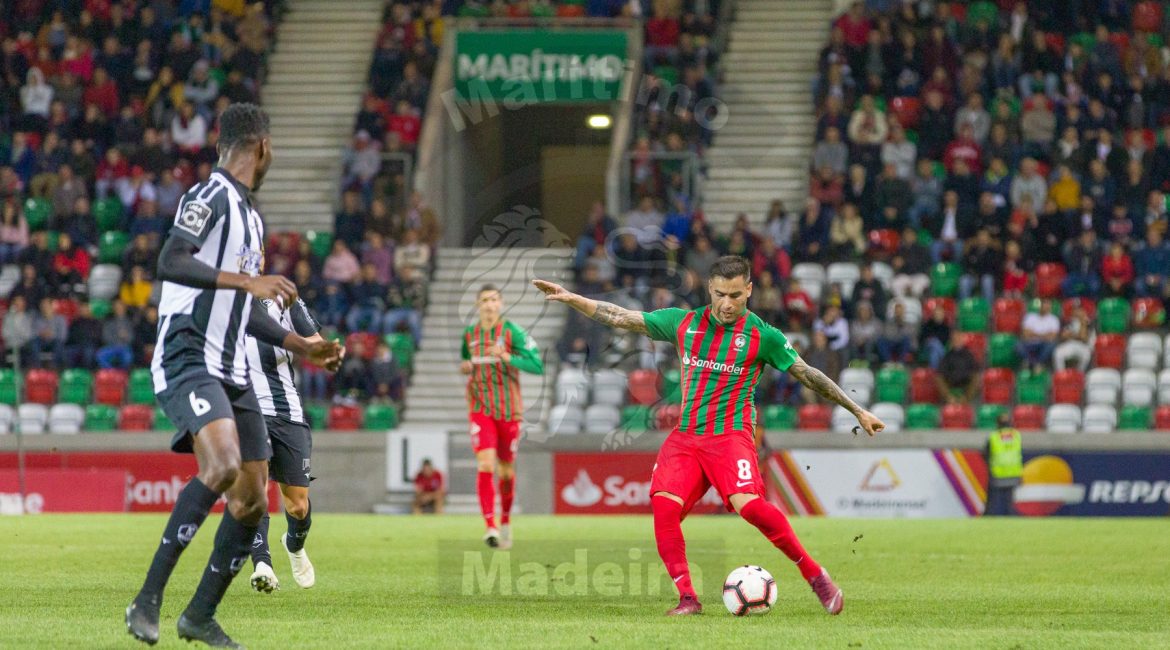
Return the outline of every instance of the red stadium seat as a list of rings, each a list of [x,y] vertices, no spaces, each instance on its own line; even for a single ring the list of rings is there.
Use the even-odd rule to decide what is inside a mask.
[[[359,430],[362,425],[362,410],[358,407],[354,405],[335,405],[330,408],[328,415],[328,428],[336,430]]]
[[[913,129],[917,127],[919,120],[921,109],[921,100],[917,97],[907,96],[905,97],[896,97],[890,101],[890,111],[898,120],[901,125],[907,129]]]
[[[1131,304],[1131,321],[1135,329],[1152,329],[1160,327],[1165,322],[1165,311],[1161,301],[1155,298],[1148,297],[1135,299]]]
[[[59,382],[58,374],[54,371],[42,369],[34,369],[27,372],[25,376],[26,402],[49,405],[55,404]]]
[[[1067,275],[1066,269],[1063,264],[1051,263],[1045,263],[1038,265],[1036,271],[1036,292],[1039,297],[1053,298],[1060,297],[1061,293],[1061,284]]]
[[[1098,367],[1121,369],[1123,365],[1126,343],[1125,337],[1118,334],[1101,334],[1096,337],[1095,348],[1095,362]]]
[[[1026,311],[1026,305],[1022,300],[1005,298],[998,298],[993,307],[993,328],[996,333],[1009,333],[1018,334]]]
[[[959,334],[959,345],[970,350],[981,367],[986,366],[987,346],[987,340],[985,335],[981,333],[968,332]]]
[[[639,405],[651,405],[658,401],[660,394],[659,384],[660,378],[658,371],[650,369],[638,369],[629,373],[628,386],[630,402]]]
[[[370,332],[355,332],[348,335],[345,340],[345,344],[347,349],[347,353],[357,353],[359,343],[361,347],[360,356],[366,360],[371,360],[375,357],[378,337]]]
[[[1155,33],[1161,31],[1163,20],[1163,8],[1162,3],[1151,0],[1147,0],[1136,4],[1133,9],[1132,16],[1132,23],[1134,31]]]
[[[68,323],[72,324],[73,321],[77,316],[80,310],[78,302],[72,299],[59,299],[55,301],[54,309],[55,313],[64,316]]]
[[[1118,50],[1120,54],[1124,57],[1130,48],[1130,37],[1128,33],[1124,32],[1112,32],[1108,38],[1108,42],[1112,43]],[[1153,144],[1149,145],[1151,151],[1153,148]]]
[[[945,313],[947,322],[949,326],[954,327],[956,322],[957,308],[955,300],[949,297],[931,297],[926,300],[923,305],[923,314],[928,315],[933,314],[935,308],[941,306]]]
[[[1052,392],[1053,403],[1081,405],[1084,388],[1084,375],[1077,369],[1066,369],[1057,372],[1053,375]]]
[[[1015,375],[1009,368],[991,368],[983,372],[983,402],[994,404],[1009,404],[1013,400],[1015,385]]]
[[[119,428],[128,431],[148,431],[153,429],[154,423],[154,408],[149,405],[138,404],[124,406],[120,409],[119,416]]]
[[[910,403],[918,403],[936,404],[941,400],[935,378],[935,372],[928,367],[914,369],[911,374],[910,389]]]
[[[563,18],[578,18],[586,16],[586,12],[584,4],[577,5],[571,4],[561,4],[557,6],[556,13],[557,16]]]
[[[1038,431],[1045,429],[1045,423],[1046,411],[1044,406],[1036,405],[1019,405],[1012,411],[1013,426],[1022,431]]]
[[[124,400],[128,382],[128,375],[126,371],[121,369],[103,369],[97,372],[95,379],[95,399],[96,403],[120,406]]]
[[[1054,50],[1057,55],[1063,55],[1066,45],[1066,41],[1064,35],[1056,32],[1045,32],[1045,40],[1048,47]]]
[[[1078,307],[1084,310],[1087,317],[1091,320],[1096,319],[1097,309],[1097,305],[1095,300],[1088,298],[1079,297],[1065,299],[1062,304],[1062,320],[1067,322],[1071,317],[1074,310]]]
[[[801,406],[798,412],[798,428],[802,430],[827,430],[831,428],[832,410],[829,405],[821,404],[809,404]]]
[[[973,428],[974,422],[974,410],[969,404],[949,404],[943,407],[941,421],[941,425],[943,429],[969,429]]]
[[[897,230],[891,229],[883,229],[879,230],[870,230],[869,235],[870,251],[876,259],[886,259],[893,256],[896,252],[900,243],[900,235]]]
[[[679,425],[681,418],[681,405],[677,404],[667,404],[658,409],[654,415],[655,428],[660,431],[671,431]]]
[[[1170,405],[1164,405],[1158,407],[1155,411],[1154,419],[1155,421],[1155,429],[1165,431],[1170,431]]]

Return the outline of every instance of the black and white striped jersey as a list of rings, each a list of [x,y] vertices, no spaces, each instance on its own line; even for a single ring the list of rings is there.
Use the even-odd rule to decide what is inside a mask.
[[[250,382],[245,345],[245,332],[253,297],[246,292],[226,289],[201,289],[164,281],[162,286],[158,335],[151,366],[155,392],[159,393],[180,379],[192,376],[211,376],[243,388]],[[207,182],[196,185],[182,197],[169,236],[182,238],[198,248],[195,258],[217,270],[258,276],[264,267],[264,224],[259,214],[253,207],[248,189],[223,169],[215,168]]]
[[[246,336],[246,346],[252,384],[263,415],[270,417],[278,417],[302,424],[306,423],[302,403],[295,382],[294,355],[286,350],[258,340],[254,337]],[[270,300],[261,301],[256,307],[262,308],[285,329],[306,337],[316,334],[320,329],[320,325],[311,314],[304,302],[299,299],[289,309],[282,309],[277,302]]]

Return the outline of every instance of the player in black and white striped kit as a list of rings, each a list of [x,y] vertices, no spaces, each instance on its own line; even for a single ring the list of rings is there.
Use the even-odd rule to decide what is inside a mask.
[[[267,508],[265,486],[270,448],[265,425],[250,378],[244,342],[245,334],[303,355],[322,367],[333,368],[340,363],[341,346],[325,341],[312,341],[283,329],[261,310],[251,310],[253,298],[294,303],[296,286],[281,276],[263,276],[264,225],[252,202],[252,194],[260,185],[272,159],[267,115],[255,104],[230,105],[219,118],[218,164],[207,181],[189,190],[182,198],[174,222],[159,257],[158,278],[163,281],[158,338],[152,363],[155,393],[163,409],[178,429],[171,446],[177,453],[195,453],[200,472],[180,492],[140,592],[126,610],[125,619],[129,633],[152,646],[159,640],[159,615],[164,588],[182,552],[191,541],[219,496],[226,493],[228,503],[215,537],[213,550],[192,600],[177,621],[179,638],[201,641],[215,647],[238,647],[215,620],[215,610],[235,575],[245,564],[261,516]]]
[[[304,547],[311,524],[311,507],[309,497],[312,439],[295,381],[294,354],[250,336],[245,340],[253,385],[266,423],[273,451],[269,467],[269,477],[278,483],[282,494],[288,531],[281,539],[289,557],[294,579],[300,588],[311,588],[315,582],[315,571]],[[255,570],[249,580],[256,591],[267,593],[279,588],[279,582],[273,570],[268,539],[270,516],[265,512],[252,546],[252,558]],[[290,308],[284,309],[274,301],[267,300],[260,302],[267,314],[284,328],[311,340],[320,339],[320,325],[299,298]]]

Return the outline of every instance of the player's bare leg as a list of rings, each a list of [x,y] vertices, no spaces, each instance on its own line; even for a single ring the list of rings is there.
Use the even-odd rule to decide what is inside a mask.
[[[513,462],[500,460],[498,464],[497,475],[499,479],[499,488],[501,504],[500,533],[499,548],[508,550],[512,545],[512,535],[510,519],[514,496],[515,467]]]
[[[730,495],[729,500],[735,510],[747,521],[760,530],[768,540],[794,562],[828,613],[832,615],[839,614],[843,608],[843,594],[833,581],[826,570],[818,564],[804,549],[784,514],[774,505],[755,494],[738,493]]]
[[[654,520],[655,538],[658,551],[668,573],[678,590],[680,597],[679,605],[665,613],[669,616],[680,616],[700,614],[703,610],[693,587],[685,552],[685,541],[682,534],[681,521],[684,514],[684,503],[683,499],[671,493],[660,491],[652,494],[651,501]]]
[[[125,613],[128,632],[138,639],[153,646],[159,640],[159,612],[165,587],[181,554],[191,541],[219,496],[235,484],[242,464],[235,420],[226,418],[211,421],[195,435],[193,444],[199,472],[180,493],[170,517],[142,588]]]
[[[483,517],[485,521],[486,531],[483,539],[489,546],[494,548],[499,546],[500,534],[496,526],[495,507],[495,494],[494,477],[497,465],[497,453],[495,449],[489,448],[476,452],[477,468],[477,492]]]
[[[305,487],[280,484],[280,489],[282,494],[288,531],[282,538],[282,544],[288,553],[295,582],[302,588],[311,588],[315,583],[315,571],[304,548],[305,543],[311,524],[311,503],[309,497],[309,488]]]

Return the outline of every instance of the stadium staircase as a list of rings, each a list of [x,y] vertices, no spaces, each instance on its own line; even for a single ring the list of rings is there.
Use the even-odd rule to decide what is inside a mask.
[[[808,167],[815,125],[811,84],[816,75],[818,52],[826,41],[833,8],[833,0],[740,0],[730,30],[728,48],[721,66],[725,73],[719,92],[730,119],[715,135],[714,144],[707,154],[708,178],[704,192],[704,211],[715,231],[729,231],[738,213],[742,212],[758,223],[773,199],[781,199],[788,211],[801,211],[808,187]]]
[[[349,143],[355,111],[365,87],[374,42],[381,25],[382,0],[289,0],[289,10],[278,31],[278,39],[262,94],[263,104],[271,116],[275,163],[267,178],[260,198],[268,229],[273,230],[331,229],[343,148]]]
[[[567,307],[549,302],[530,284],[531,277],[539,277],[565,283],[571,277],[569,268],[573,251],[566,248],[439,248],[435,273],[429,286],[429,305],[423,324],[423,341],[414,358],[414,370],[407,393],[403,429],[442,432],[467,429],[465,378],[458,371],[462,330],[476,319],[475,295],[478,287],[489,282],[501,288],[504,297],[506,318],[520,325],[536,339],[547,370],[544,376],[521,373],[522,392],[526,409],[522,440],[543,434],[541,424],[554,396],[557,361],[554,345],[565,327]],[[473,513],[480,509],[475,494],[475,458],[465,438],[449,446],[448,512]],[[377,512],[388,513],[409,511],[410,494],[389,493]]]

